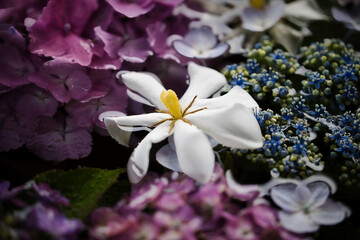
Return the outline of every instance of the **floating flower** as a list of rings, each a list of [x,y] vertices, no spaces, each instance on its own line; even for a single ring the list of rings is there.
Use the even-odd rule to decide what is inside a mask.
[[[278,213],[281,225],[291,231],[298,233],[314,232],[318,230],[320,225],[334,225],[344,220],[344,218],[350,214],[348,208],[341,203],[328,199],[330,191],[335,191],[334,183],[328,178],[311,177],[302,181],[292,180],[288,182],[284,182],[274,187],[270,191],[270,195],[273,201],[283,210]]]
[[[194,28],[189,31],[182,40],[178,40],[174,41],[173,45],[176,51],[185,56],[191,58],[197,58],[202,59],[215,58],[220,56],[225,53],[229,49],[229,45],[225,43],[217,43],[217,39],[210,28],[206,26],[203,26],[199,28]]]
[[[112,117],[110,112],[106,112],[99,117],[104,119],[105,124],[111,136],[123,145],[128,145],[128,140],[124,131],[132,131],[134,127],[142,126],[138,130],[155,127],[140,143],[131,155],[128,165],[128,174],[131,182],[137,183],[145,176],[149,166],[149,153],[152,145],[173,136],[174,143],[177,155],[171,154],[166,162],[160,162],[166,167],[184,173],[202,183],[207,183],[213,171],[215,160],[213,150],[207,135],[211,137],[216,141],[225,146],[237,148],[258,148],[262,146],[262,136],[260,128],[251,108],[258,106],[248,93],[240,87],[236,86],[226,94],[218,98],[206,99],[226,84],[226,79],[222,74],[212,69],[200,66],[191,62],[188,67],[190,78],[189,88],[179,100],[175,92],[171,90],[166,90],[152,74],[131,72],[122,75],[123,82],[130,90],[135,91],[143,96],[142,101],[152,104],[158,109],[156,113],[119,117]],[[167,155],[166,146],[159,150],[158,155]]]

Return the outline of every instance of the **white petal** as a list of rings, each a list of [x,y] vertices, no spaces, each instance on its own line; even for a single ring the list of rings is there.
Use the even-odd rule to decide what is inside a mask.
[[[150,126],[159,122],[163,120],[172,117],[168,114],[164,113],[159,113],[156,112],[152,113],[136,115],[125,116],[115,117],[109,117],[105,118],[105,125],[107,121],[111,121],[115,122],[118,126],[145,126],[150,127]]]
[[[251,109],[241,104],[237,103],[225,108],[219,109],[206,109],[184,117],[196,126],[212,137],[219,143],[225,146],[243,149],[254,149],[262,147],[263,145],[262,135],[260,127]]]
[[[302,212],[300,212],[293,214],[280,211],[279,213],[279,217],[281,225],[288,230],[289,230],[296,233],[301,233],[314,232],[318,230],[319,229],[319,225],[318,225],[312,221],[310,217]]]
[[[259,107],[256,101],[252,98],[250,94],[239,86],[234,86],[229,92],[219,97],[212,98],[206,99],[196,99],[192,107],[189,111],[195,110],[203,107],[207,107],[207,109],[216,109],[223,108],[231,103],[232,104],[239,103],[244,105],[248,107],[249,108],[257,108]]]
[[[285,13],[285,3],[282,1],[273,1],[267,5],[264,9],[260,10],[252,7],[248,7],[243,10],[241,17],[243,25],[243,28],[255,32],[262,32],[272,27],[282,18]]]
[[[328,198],[328,197],[330,193],[330,189],[328,185],[326,183],[322,182],[314,182],[309,184],[308,183],[307,187],[311,192],[311,196],[308,203],[312,205],[312,207],[318,207],[324,204]]]
[[[336,224],[344,220],[347,211],[346,209],[341,203],[332,201],[333,200],[328,199],[322,206],[311,211],[311,217],[315,223],[322,225],[331,225]]]
[[[353,20],[349,13],[348,13],[345,11],[341,9],[333,7],[331,10],[333,17],[338,21],[349,23],[351,23]]]
[[[285,47],[289,52],[293,53],[297,53],[298,49],[299,46],[302,41],[303,37],[303,34],[299,31],[298,31],[291,27],[281,22],[278,22],[270,31],[270,32],[274,39]]]
[[[213,172],[215,163],[215,158],[213,150],[207,137],[203,132],[194,126],[191,125],[180,120],[175,123],[174,134],[174,139],[175,145],[180,167],[185,174],[201,183],[205,183],[208,182]]]
[[[146,99],[139,95],[135,93],[128,89],[127,91],[127,95],[133,100],[146,105],[153,107],[156,107]]]
[[[177,40],[173,42],[173,46],[177,52],[184,56],[191,58],[194,58],[198,56],[199,52],[182,40]]]
[[[299,184],[295,190],[294,195],[295,198],[297,203],[302,206],[309,206],[311,203],[309,201],[312,195],[310,190],[305,184],[301,183],[302,184]]]
[[[313,175],[301,181],[305,184],[310,184],[316,182],[324,182],[330,187],[331,193],[335,193],[337,191],[337,187],[335,182],[331,178],[324,175]]]
[[[270,192],[270,195],[273,201],[281,208],[286,211],[290,212],[294,212],[298,211],[302,209],[302,207],[298,202],[294,193],[298,185],[291,183],[287,184],[283,184],[273,187]]]
[[[129,178],[131,183],[137,183],[144,177],[148,170],[149,162],[149,154],[153,143],[158,143],[166,139],[169,135],[170,122],[168,121],[161,124],[148,134],[139,144],[134,150],[130,157],[127,167],[128,173]]]
[[[125,131],[119,128],[115,121],[113,121],[113,118],[109,117],[105,117],[104,119],[104,123],[106,127],[107,130],[111,136],[113,138],[120,144],[124,146],[129,147],[129,141],[131,134],[131,132]],[[102,117],[102,115],[99,116]]]
[[[202,51],[200,54],[198,54],[197,58],[205,59],[214,58],[218,57],[222,55],[228,50],[229,46],[228,44],[224,43],[219,43],[219,44],[214,47],[214,48]]]
[[[171,148],[169,144],[166,145],[160,148],[156,154],[156,159],[159,163],[165,167],[177,172],[182,172],[182,171],[178,162],[176,151]]]
[[[158,109],[165,110],[167,110],[166,109],[165,105],[161,102],[160,97],[162,91],[166,89],[161,85],[155,77],[149,74],[145,73],[134,72],[130,72],[121,75],[124,82],[127,87],[134,91],[138,93],[150,102],[155,105]]]
[[[329,18],[325,15],[321,13],[320,9],[317,5],[315,1],[307,0],[300,0],[286,4],[286,8],[285,13],[288,16],[299,18],[302,20],[325,20]]]
[[[217,71],[213,69],[201,66],[195,63],[191,62],[188,66],[188,71],[190,78],[190,83],[188,88],[180,100],[181,106],[188,106],[193,98],[197,95],[199,99],[203,98],[207,98],[210,96],[226,84],[226,79],[224,75]]]
[[[228,51],[232,54],[239,54],[244,52],[245,50],[244,48],[245,34],[242,34],[231,39],[226,42],[230,45],[230,50]]]

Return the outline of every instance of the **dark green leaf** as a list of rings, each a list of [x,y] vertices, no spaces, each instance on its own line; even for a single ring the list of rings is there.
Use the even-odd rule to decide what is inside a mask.
[[[123,169],[109,170],[90,168],[80,168],[68,171],[54,170],[43,173],[35,177],[35,181],[38,183],[45,182],[49,184],[51,188],[60,190],[62,195],[66,197],[70,200],[70,207],[64,208],[64,211],[68,217],[75,217],[83,219],[95,208],[105,192],[115,183],[119,175],[126,171]]]

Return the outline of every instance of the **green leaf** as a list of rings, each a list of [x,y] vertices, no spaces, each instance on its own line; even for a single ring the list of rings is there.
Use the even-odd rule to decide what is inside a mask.
[[[70,207],[65,207],[63,210],[68,217],[75,217],[83,219],[95,208],[105,192],[115,183],[119,175],[125,171],[125,169],[108,170],[92,168],[81,168],[67,171],[58,170],[54,170],[39,174],[34,180],[38,183],[46,182],[51,188],[60,190],[62,195],[68,198],[70,202]]]

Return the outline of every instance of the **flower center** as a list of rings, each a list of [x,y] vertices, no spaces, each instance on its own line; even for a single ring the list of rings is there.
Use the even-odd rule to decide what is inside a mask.
[[[160,98],[161,102],[165,105],[171,114],[174,118],[175,119],[181,119],[183,116],[180,105],[179,100],[176,94],[172,89],[166,91],[162,91]]]
[[[184,118],[188,115],[189,115],[208,108],[205,107],[189,112],[188,111],[193,104],[197,97],[196,95],[187,107],[186,107],[184,111],[182,111],[179,100],[176,94],[173,90],[169,89],[170,90],[164,91],[161,93],[160,98],[161,102],[165,105],[168,110],[168,111],[161,110],[157,110],[157,112],[170,114],[172,118],[168,118],[160,121],[152,125],[151,127],[154,127],[164,122],[169,120],[172,121],[169,132],[170,133],[174,126],[177,120],[181,120],[191,125],[192,125],[191,122]]]
[[[250,3],[252,7],[260,9],[264,8],[265,4],[265,0],[250,0]]]

